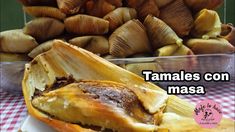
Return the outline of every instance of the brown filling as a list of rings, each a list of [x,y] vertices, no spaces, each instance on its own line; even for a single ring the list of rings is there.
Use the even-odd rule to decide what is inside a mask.
[[[133,102],[136,103],[138,102],[138,100],[135,94],[130,90],[126,88],[122,88],[108,85],[104,84],[102,84],[95,82],[88,82],[90,83],[83,82],[79,82],[78,85],[78,87],[82,89],[84,93],[87,93],[96,95],[99,100],[108,104],[110,104],[117,107],[127,109],[129,110]]]
[[[138,122],[146,123],[149,124],[153,124],[154,120],[153,121],[153,116],[146,111],[143,107],[141,103],[138,99],[134,92],[127,88],[126,86],[122,85],[118,85],[111,83],[102,82],[96,81],[82,81],[78,82],[70,76],[71,77],[56,78],[55,82],[51,87],[47,87],[45,91],[42,92],[38,90],[36,90],[34,97],[34,98],[38,96],[43,96],[43,93],[46,93],[53,90],[58,89],[69,84],[73,83],[77,83],[78,88],[83,89],[81,90],[85,93],[90,95],[89,96],[113,107],[122,108],[125,112],[127,114]]]
[[[148,123],[152,124],[153,122],[153,120],[152,115],[151,115],[144,109],[134,92],[127,88],[128,87],[117,85],[111,85],[108,83],[91,82],[93,81],[89,82],[80,82],[78,83],[78,87],[82,89],[85,92],[83,93],[87,93],[95,95],[94,98],[98,99],[103,102],[112,106],[124,109],[128,115],[132,117],[138,121],[144,123]]]

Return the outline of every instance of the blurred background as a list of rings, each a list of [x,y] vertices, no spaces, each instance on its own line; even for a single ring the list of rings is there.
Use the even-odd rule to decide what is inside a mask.
[[[22,10],[22,6],[20,4],[17,0],[0,0],[1,3],[0,4],[1,8],[0,9],[1,16],[0,23],[0,31],[22,28],[24,24],[24,19],[30,20],[28,19],[31,19],[27,16],[24,16],[24,14]],[[234,4],[235,6],[235,0],[225,0],[224,4],[219,10],[218,8],[219,15],[220,13],[221,21],[224,23],[233,23],[234,26],[235,24],[235,9]]]

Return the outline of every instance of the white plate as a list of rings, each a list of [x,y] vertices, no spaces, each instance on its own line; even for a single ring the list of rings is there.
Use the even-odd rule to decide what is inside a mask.
[[[54,130],[49,126],[42,122],[36,119],[29,115],[24,122],[20,129],[22,132],[55,132],[55,130]]]

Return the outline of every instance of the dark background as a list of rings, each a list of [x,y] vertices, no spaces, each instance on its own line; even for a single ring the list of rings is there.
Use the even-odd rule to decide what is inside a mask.
[[[1,15],[0,22],[0,31],[8,30],[13,29],[18,29],[23,27],[24,23],[24,15],[22,10],[22,6],[20,4],[17,0],[0,0],[1,1],[0,6],[1,6],[0,11]],[[221,21],[224,22],[225,19],[226,21],[226,23],[233,23],[235,26],[235,0],[224,0],[227,2],[227,6],[226,10],[227,14],[225,16],[224,13],[224,6],[223,6],[218,10],[221,17]],[[27,18],[28,20],[30,19],[28,18]]]

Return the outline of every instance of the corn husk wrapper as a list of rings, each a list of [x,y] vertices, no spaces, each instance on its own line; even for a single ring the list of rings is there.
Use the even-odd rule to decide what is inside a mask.
[[[58,41],[54,44],[52,49],[44,54],[37,57],[35,59],[32,63],[26,65],[25,75],[22,83],[24,95],[26,102],[27,107],[30,114],[40,120],[46,123],[54,128],[59,131],[72,131],[83,132],[92,131],[91,129],[83,128],[76,124],[72,124],[56,119],[52,118],[36,109],[32,106],[31,102],[31,98],[34,93],[35,88],[42,90],[44,89],[46,85],[49,86],[55,81],[55,77],[59,77],[72,76],[77,80],[83,79],[96,80],[108,80],[117,82],[124,83],[128,86],[132,86],[134,91],[138,97],[138,99],[143,101],[144,107],[149,110],[153,110],[153,108],[159,108],[159,101],[165,97],[164,90],[153,84],[145,82],[143,79],[105,60],[91,53],[84,50],[67,45],[60,41]],[[162,126],[160,122],[161,128],[158,128],[159,131],[170,130],[177,130],[179,127],[181,132],[190,129],[197,131],[206,131],[209,129],[205,129],[197,127],[195,129],[195,124],[192,125],[191,122],[184,121],[184,118],[190,118],[192,121],[192,117],[194,106],[183,100],[175,96],[170,96],[168,100],[165,112],[167,113],[169,112],[177,114],[183,118],[177,122],[184,122],[175,126],[175,121],[172,116],[172,120],[166,120],[163,114],[163,121]],[[216,131],[224,130],[225,126],[228,129],[234,129],[234,121],[223,119],[217,128],[209,130]],[[145,92],[137,92],[141,89],[145,89]],[[165,124],[170,126],[164,126]]]
[[[110,54],[117,57],[125,57],[133,55],[138,53],[142,53],[151,52],[151,48],[150,48],[148,39],[147,34],[145,28],[140,21],[136,20],[130,20],[120,27],[114,31],[110,37],[109,38],[110,50]]]
[[[50,50],[53,44],[53,41],[55,40],[50,40],[48,41],[47,41],[41,44],[32,50],[28,55],[29,57],[34,58],[38,55],[47,51]]]
[[[225,39],[221,38],[217,38],[219,39],[211,39],[207,40],[201,39],[191,39],[186,42],[188,43],[186,43],[189,48],[196,54],[210,54],[227,53],[234,53],[235,51],[235,47],[231,44]]]
[[[160,10],[160,16],[161,20],[162,20],[174,30],[178,36],[183,37],[189,35],[190,32],[192,27],[193,27],[193,23],[194,21],[191,12],[186,5],[185,5],[183,0],[176,0]]]
[[[162,47],[166,45],[177,44],[179,46],[181,46],[183,40],[177,36],[175,32],[164,22],[156,17],[152,16],[153,15],[148,15],[145,20],[144,23],[145,27],[146,27],[149,38],[154,50],[158,48]]]
[[[216,9],[222,5],[224,1],[225,0],[184,0],[185,2],[189,7],[191,9],[195,12],[197,12],[201,10],[206,8],[207,9],[215,10]]]
[[[8,53],[2,53],[1,51],[0,56],[0,62],[9,62],[24,61],[28,61],[31,59],[26,55],[28,54],[22,54]]]
[[[122,25],[126,22],[132,19],[135,19],[137,17],[137,13],[135,9],[133,8],[122,7],[118,8],[114,10],[106,15],[104,17],[105,20],[109,21],[109,27],[110,31],[113,31]]]
[[[80,35],[101,35],[107,33],[109,29],[109,21],[96,17],[85,15],[74,15],[76,16],[72,16],[65,19],[65,26],[66,30],[70,33],[72,33]]]
[[[104,17],[106,15],[110,12],[117,8],[117,7],[121,7],[122,5],[122,4],[121,0],[117,1],[119,0],[117,0],[113,2],[110,0],[88,0],[86,3],[86,13],[92,16],[100,17]]]
[[[108,38],[106,38],[102,36],[84,36],[82,37],[77,37],[70,40],[69,41],[70,44],[75,45],[79,47],[83,48],[93,53],[101,55],[108,54],[109,52],[109,43],[107,39]]]
[[[177,56],[190,55],[194,55],[194,54],[191,49],[190,50],[187,46],[183,45],[180,47],[179,48],[174,54],[173,52],[173,56]]]
[[[55,18],[61,20],[62,20],[67,16],[58,9],[54,7],[40,6],[26,6],[22,8],[24,9],[23,10],[28,14],[35,17],[50,17]]]
[[[159,59],[157,62],[159,61],[159,63],[165,71],[179,71],[183,69],[185,70],[189,70],[195,68],[193,67],[197,66],[197,59],[194,55],[193,51],[187,47],[188,46],[183,45],[179,47],[179,46],[175,44],[173,45],[168,45],[161,48],[156,51],[156,56],[162,57],[165,56],[187,56],[189,57],[180,58],[168,57],[170,58]]]
[[[100,56],[103,58],[109,61],[112,61],[116,59],[120,59],[119,58],[109,54],[108,55]],[[122,68],[125,68],[125,64],[121,63],[122,64],[115,64],[118,66]]]
[[[53,18],[41,17],[43,18],[37,18],[27,23],[23,29],[23,32],[26,34],[33,36],[36,40],[40,42],[44,42],[45,41],[56,37],[62,34],[64,30],[64,24],[58,20]]]
[[[34,38],[28,35],[24,34],[22,30],[20,29],[15,29],[17,30],[12,30],[4,31],[0,33],[0,50],[1,52],[12,53],[27,53],[29,52],[38,45],[38,44]]]
[[[219,16],[217,12],[212,10],[203,9],[196,15],[194,23],[194,26],[191,32],[191,33],[193,36],[194,37],[206,39],[213,38],[215,38],[220,35],[221,31],[221,22]]]
[[[157,17],[159,16],[160,12],[156,2],[154,1],[156,0],[146,0],[141,6],[137,8],[138,12],[138,16],[143,22],[145,18],[150,14]]]
[[[57,5],[56,0],[17,0],[25,6],[56,6]]]
[[[231,24],[222,24],[222,28],[221,35],[220,36],[227,40],[234,46],[235,46],[235,27]]]
[[[66,14],[75,14],[79,12],[81,7],[85,2],[87,0],[57,0],[57,4],[60,10]]]
[[[168,45],[161,48],[157,50],[158,56],[179,56],[190,55],[194,55],[191,49],[190,50],[187,46],[183,45],[179,47],[179,46],[175,44],[176,45]]]
[[[103,55],[108,53],[109,51],[109,46],[108,41],[105,37],[99,36],[85,36],[81,37],[77,37],[70,40],[69,41],[70,44],[83,48],[96,54]],[[38,46],[31,51],[28,55],[29,57],[34,58],[38,55],[47,51],[51,49],[53,44],[54,40],[50,40],[48,41],[43,43]],[[60,39],[64,41],[66,40]]]
[[[29,57],[34,58],[38,55],[47,51],[50,50],[53,44],[54,40],[50,40],[48,41],[47,41],[43,43],[42,43],[31,51],[28,55]]]
[[[130,88],[137,96],[143,105],[150,113],[154,113],[159,110],[167,99],[166,93],[161,90],[156,90],[161,88],[149,83],[142,84],[144,80],[133,74],[111,63],[106,61],[99,57],[87,51],[73,47],[63,43],[62,41],[57,41],[53,46],[51,50],[42,55],[37,56],[34,61],[30,64],[26,65],[26,69],[23,84],[23,89],[26,101],[27,106],[30,114],[50,125],[59,131],[62,127],[64,131],[73,130],[73,131],[78,130],[80,131],[84,129],[80,129],[79,125],[74,125],[57,120],[52,118],[50,119],[44,114],[40,112],[32,106],[30,101],[35,89],[43,91],[46,85],[49,86],[53,84],[56,78],[64,77],[69,76],[73,76],[77,80],[83,79],[102,80],[109,80],[122,83],[129,81],[128,87],[131,86]],[[128,80],[122,80],[120,76],[126,76],[126,74],[120,74],[121,72],[125,72],[129,74],[130,78],[125,78]],[[141,125],[136,124],[136,127],[143,128],[149,128]],[[134,78],[136,78],[135,85],[130,84]],[[114,76],[114,72],[119,73],[120,77]],[[153,88],[148,89],[145,87],[149,85]],[[81,62],[86,59],[88,63],[85,63]],[[69,64],[72,64],[76,67],[70,67]],[[64,62],[55,63],[62,60],[66,61]],[[99,63],[99,59],[100,60],[106,63]],[[47,60],[52,57],[53,63],[51,60]],[[106,69],[98,70],[102,67]],[[143,131],[148,131],[148,129],[143,129]],[[41,63],[45,64],[42,67]],[[86,65],[89,63],[93,65]],[[95,69],[91,70],[93,66]],[[94,64],[95,61],[98,64]],[[38,71],[41,74],[37,74]],[[43,70],[45,68],[48,70]],[[54,71],[57,69],[59,71]],[[77,72],[72,72],[75,70]],[[156,127],[154,125],[154,130]],[[87,70],[84,69],[91,69]],[[100,73],[97,72],[100,71]]]
[[[157,49],[156,54],[158,56],[170,56],[176,52],[179,48],[179,46],[175,44],[176,45],[168,45],[161,48]]]

